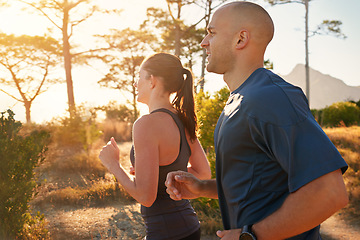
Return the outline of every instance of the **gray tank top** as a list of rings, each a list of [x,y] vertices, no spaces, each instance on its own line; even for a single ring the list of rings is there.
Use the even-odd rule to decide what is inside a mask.
[[[180,133],[180,148],[179,153],[175,161],[168,165],[164,166],[159,166],[159,176],[157,197],[153,205],[149,207],[141,206],[141,213],[146,225],[147,240],[173,239],[180,239],[189,235],[199,229],[200,225],[195,212],[190,204],[189,200],[184,200],[176,201],[172,200],[166,192],[165,180],[169,172],[178,170],[187,171],[187,166],[191,152],[189,145],[186,138],[184,127],[179,117],[174,113],[166,109],[161,108],[153,111],[150,114],[157,112],[163,112],[167,113],[172,117],[179,129]],[[133,166],[135,166],[135,160],[134,147],[131,147],[130,159]]]

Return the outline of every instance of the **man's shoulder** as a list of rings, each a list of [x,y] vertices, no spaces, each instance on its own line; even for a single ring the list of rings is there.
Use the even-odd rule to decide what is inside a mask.
[[[264,69],[256,74],[249,85],[244,88],[242,92],[244,108],[248,115],[266,122],[276,123],[281,125],[295,123],[302,120],[307,116],[309,109],[307,100],[301,89],[287,82],[278,75],[268,70]]]

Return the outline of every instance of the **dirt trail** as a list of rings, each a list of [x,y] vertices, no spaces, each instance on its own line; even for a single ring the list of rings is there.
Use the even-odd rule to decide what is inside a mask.
[[[44,214],[49,222],[49,227],[51,234],[51,238],[55,240],[70,240],[75,239],[79,240],[92,239],[141,239],[145,234],[143,222],[140,212],[140,204],[135,204],[125,205],[121,203],[115,203],[110,206],[102,207],[79,208],[63,207],[59,209],[50,209],[44,212]]]
[[[355,226],[349,224],[343,219],[339,216],[338,215],[334,215],[321,224],[321,233],[323,237],[324,240],[360,240],[360,227],[359,225]]]
[[[125,204],[118,202],[105,207],[79,208],[63,207],[59,209],[50,208],[44,212],[46,218],[49,222],[49,226],[51,233],[52,239],[57,240],[69,240],[76,239],[80,240],[91,239],[141,239],[145,234],[143,221],[140,214],[140,205],[136,203],[132,204]],[[336,215],[331,217],[322,224],[321,231],[324,240],[360,240],[360,226],[355,227],[348,224],[338,216]],[[215,236],[203,236],[201,240],[211,240],[220,239]]]

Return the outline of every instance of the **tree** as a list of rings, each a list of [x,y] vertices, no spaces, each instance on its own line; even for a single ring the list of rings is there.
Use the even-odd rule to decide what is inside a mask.
[[[67,89],[68,101],[70,117],[74,117],[76,110],[73,86],[72,73],[72,60],[74,56],[94,51],[94,50],[78,53],[72,53],[71,50],[73,49],[71,44],[70,39],[72,37],[74,28],[91,17],[97,12],[109,13],[112,12],[118,13],[118,10],[106,11],[102,10],[90,0],[39,0],[35,1],[27,0],[16,0],[25,4],[26,4],[37,11],[51,22],[55,27],[61,31],[62,35],[62,46],[64,61]]]
[[[16,97],[8,90],[0,89],[0,90],[16,100],[24,104],[26,112],[26,119],[27,123],[31,123],[31,106],[36,97],[48,89],[46,88],[54,83],[58,83],[60,80],[51,75],[51,69],[56,66],[60,57],[60,45],[56,40],[50,37],[33,36],[21,35],[23,36],[7,35],[2,33],[0,36],[0,65],[4,70],[8,72],[7,76],[4,75],[0,77],[0,83],[4,84],[16,89],[20,96],[21,97]]]
[[[202,21],[204,20],[205,26],[205,31],[202,33],[205,35],[207,34],[206,30],[210,22],[210,18],[214,10],[218,7],[223,3],[227,1],[228,0],[217,0],[219,1],[213,0],[198,0],[194,3],[204,10],[204,16],[199,20]],[[205,68],[207,55],[206,53],[206,49],[202,49],[202,58],[201,73],[199,85],[200,85],[200,90],[204,92],[205,76]]]
[[[309,63],[309,45],[308,43],[309,37],[319,34],[321,35],[325,35],[334,34],[336,37],[345,38],[347,37],[341,32],[340,26],[342,25],[342,22],[338,20],[325,20],[319,25],[318,25],[316,30],[312,31],[309,30],[308,22],[309,8],[309,2],[313,0],[264,0],[273,5],[292,3],[299,3],[305,5],[305,66],[306,88],[306,95],[308,99],[310,105],[310,86]]]
[[[196,60],[198,57],[198,53],[202,51],[200,44],[203,37],[203,29],[198,29],[196,26],[199,22],[189,25],[185,24],[181,17],[182,10],[185,5],[189,5],[192,1],[177,1],[167,1],[168,11],[156,8],[147,8],[147,18],[141,26],[141,29],[156,32],[159,37],[157,43],[159,44],[155,46],[154,51],[163,51],[172,52],[181,58],[185,58],[184,66],[193,70],[193,66],[196,64]]]
[[[141,64],[145,57],[144,54],[151,52],[151,47],[155,37],[151,34],[145,31],[133,30],[128,28],[123,30],[112,30],[111,34],[101,36],[107,43],[112,51],[102,57],[104,62],[110,65],[109,71],[104,78],[97,82],[102,86],[120,90],[122,92],[130,92],[132,95],[132,103],[134,122],[138,117],[138,113],[136,97],[136,89],[134,85]]]
[[[191,29],[195,27],[197,23],[191,26],[186,26],[181,18],[181,16],[182,10],[184,6],[192,4],[195,1],[191,0],[166,0],[168,9],[168,13],[171,18],[172,31],[171,33],[173,41],[175,53],[173,53],[177,56],[181,56],[182,55],[181,50],[182,47],[181,40],[186,32]]]

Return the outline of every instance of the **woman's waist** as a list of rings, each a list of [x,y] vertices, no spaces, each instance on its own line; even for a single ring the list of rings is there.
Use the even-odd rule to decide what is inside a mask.
[[[192,209],[192,207],[190,204],[189,200],[184,199],[179,201],[172,200],[169,196],[168,194],[161,194],[163,195],[158,195],[156,199],[153,204],[149,207],[141,206],[141,212],[144,218],[146,216],[151,216],[168,213],[181,211],[185,209]]]

